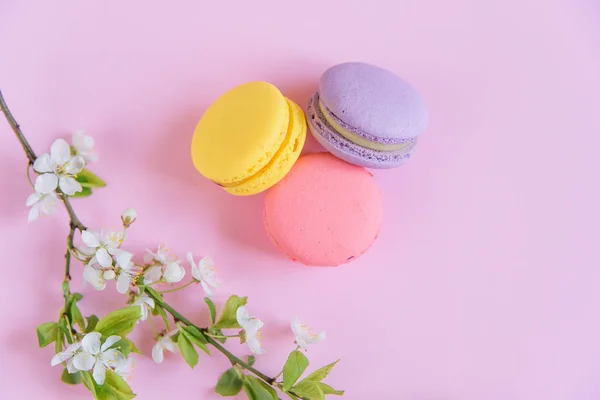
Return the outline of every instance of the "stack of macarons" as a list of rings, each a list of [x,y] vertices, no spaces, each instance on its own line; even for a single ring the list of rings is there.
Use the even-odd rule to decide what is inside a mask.
[[[269,189],[265,200],[264,219],[267,232],[275,246],[290,258],[306,265],[335,266],[351,261],[365,252],[377,238],[382,221],[382,207],[380,193],[371,173],[363,168],[393,168],[401,165],[413,155],[419,134],[426,128],[428,118],[426,106],[417,92],[406,82],[387,70],[369,64],[356,62],[336,65],[325,71],[320,80],[318,89],[308,102],[306,118],[298,105],[284,96],[279,89],[267,82],[250,82],[234,88],[219,97],[205,112],[195,130],[192,142],[192,157],[194,165],[201,174],[234,195],[253,195]],[[300,156],[305,141],[307,126],[316,139],[328,152]]]

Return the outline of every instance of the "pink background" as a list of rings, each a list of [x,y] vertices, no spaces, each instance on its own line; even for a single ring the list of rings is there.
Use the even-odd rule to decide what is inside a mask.
[[[265,321],[264,344],[269,352],[256,365],[265,372],[276,375],[292,345],[287,323],[296,314],[318,329],[326,329],[329,338],[308,353],[316,367],[343,356],[329,383],[347,390],[346,399],[482,400],[589,400],[600,398],[599,181],[600,6],[594,0],[428,1],[308,0],[296,3],[282,0],[154,2],[144,1],[0,1],[0,86],[36,152],[46,152],[54,138],[81,127],[96,138],[100,161],[92,168],[110,184],[89,199],[72,201],[84,221],[93,227],[116,227],[124,207],[135,206],[140,214],[125,247],[138,253],[163,241],[183,257],[186,251],[211,255],[218,263],[223,284],[215,300],[221,304],[229,293],[248,294],[250,311]],[[431,122],[413,161],[400,169],[374,172],[384,198],[384,224],[379,240],[361,260],[337,269],[309,269],[289,262],[273,250],[261,226],[262,195],[246,198],[232,197],[195,173],[188,154],[191,132],[207,105],[226,89],[249,80],[268,80],[304,106],[322,71],[333,64],[350,60],[368,61],[392,69],[417,86],[430,106]],[[37,349],[34,327],[55,318],[60,307],[66,212],[27,225],[25,158],[8,125],[0,121],[0,174],[4,187],[1,203],[0,355],[2,399],[83,399],[86,390],[61,384],[61,368],[50,368],[51,348]],[[203,358],[193,372],[177,356],[160,365],[140,356],[133,387],[141,399],[214,399],[211,389],[228,363],[223,357]],[[84,287],[84,312],[101,314],[124,302],[112,285],[103,293]],[[170,299],[199,323],[207,319],[200,287]],[[153,336],[145,324],[134,334],[143,351],[149,353]],[[74,287],[80,288],[80,266],[76,266]],[[234,347],[241,356],[246,348]],[[311,139],[309,149],[319,149]]]

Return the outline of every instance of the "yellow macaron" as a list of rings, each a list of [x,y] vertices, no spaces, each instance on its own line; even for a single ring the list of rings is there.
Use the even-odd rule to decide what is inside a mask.
[[[263,191],[273,186],[287,174],[299,156],[305,141],[307,128],[305,117],[299,106],[287,98],[272,84],[265,82],[250,82],[231,89],[216,100],[206,111],[196,127],[192,141],[191,152],[194,165],[201,174],[235,195],[252,195]]]

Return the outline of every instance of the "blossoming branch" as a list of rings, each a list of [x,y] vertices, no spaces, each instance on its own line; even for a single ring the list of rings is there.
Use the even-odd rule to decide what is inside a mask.
[[[98,160],[93,139],[80,131],[74,133],[70,144],[62,138],[55,140],[48,153],[37,156],[10,112],[0,91],[0,108],[22,146],[28,160],[27,177],[34,192],[26,199],[29,222],[54,213],[61,202],[70,216],[62,288],[64,303],[57,321],[46,322],[36,329],[40,348],[54,344],[54,355],[50,363],[53,367],[63,365],[62,381],[68,384],[83,384],[97,400],[127,400],[136,397],[130,386],[135,357],[142,353],[128,337],[139,323],[149,323],[155,333],[155,343],[150,354],[156,363],[161,363],[167,353],[179,353],[191,369],[197,365],[200,351],[210,356],[212,351],[221,352],[233,365],[221,375],[214,390],[222,396],[235,396],[243,390],[250,400],[274,400],[282,393],[292,399],[322,400],[328,395],[342,395],[343,391],[337,390],[323,382],[338,361],[325,366],[303,377],[310,363],[305,354],[308,347],[325,339],[325,332],[315,333],[297,318],[292,321],[291,330],[296,344],[279,374],[273,378],[255,368],[256,356],[265,353],[260,333],[264,323],[249,312],[246,297],[231,295],[218,313],[211,296],[220,285],[213,261],[208,257],[196,259],[191,251],[186,254],[187,265],[161,244],[154,250],[147,249],[141,258],[124,248],[128,229],[137,219],[136,211],[130,208],[121,213],[122,230],[106,232],[88,228],[78,217],[69,200],[74,197],[88,197],[95,190],[107,186],[104,181],[88,169],[88,165]],[[83,316],[77,304],[83,299],[83,294],[71,291],[71,263],[74,258],[84,266],[79,270],[85,281],[97,290],[105,290],[113,280],[117,292],[125,297],[126,307],[113,311],[101,318],[95,315]],[[204,290],[206,309],[210,316],[210,326],[200,327],[178,312],[165,299],[169,293],[199,286]],[[224,344],[233,339],[246,343],[251,355],[240,358],[226,348]],[[161,319],[165,329],[157,330],[155,318]],[[74,245],[77,233],[82,244]],[[32,169],[36,177],[31,180]]]

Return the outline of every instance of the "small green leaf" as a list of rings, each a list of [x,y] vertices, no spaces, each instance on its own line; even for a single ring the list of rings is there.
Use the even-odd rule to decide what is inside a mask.
[[[309,362],[305,355],[297,350],[293,350],[290,354],[283,369],[283,387],[284,391],[289,391],[290,389],[302,375],[308,366]]]
[[[105,336],[117,335],[123,337],[125,337],[132,331],[141,315],[140,314],[140,308],[137,306],[130,306],[111,312],[103,318],[99,320],[94,330]]]
[[[273,397],[270,391],[261,385],[259,380],[253,376],[244,376],[243,386],[246,393],[249,399],[254,400],[277,400],[279,397]]]
[[[84,188],[92,188],[105,187],[107,182],[104,181],[95,174],[91,172],[91,171],[87,169],[83,169],[80,173],[77,174],[76,179],[81,185]]]
[[[82,187],[82,190],[71,195],[70,197],[77,198],[89,197],[92,193],[92,191],[90,187]]]
[[[142,354],[141,353],[140,351],[132,341],[126,338],[120,338],[122,339],[118,341],[115,346],[119,348],[121,353],[126,357],[128,357],[131,352],[138,354]]]
[[[264,381],[259,379],[256,379],[256,380],[263,388],[269,392],[272,398],[273,399],[278,400],[279,398],[276,390],[270,385]]]
[[[180,334],[177,340],[178,345],[180,349],[182,355],[184,359],[191,368],[193,368],[197,365],[198,361],[198,354],[187,335],[184,334]]]
[[[71,295],[72,302],[78,302],[83,299],[83,295],[80,293],[76,292]]]
[[[292,388],[293,393],[309,400],[325,400],[325,395],[323,391],[317,382],[304,380]]]
[[[208,332],[212,335],[218,336],[214,338],[216,340],[223,344],[226,343],[227,339],[228,338],[224,337],[224,333],[219,329],[215,329],[214,327],[210,327]]]
[[[237,321],[236,313],[237,309],[247,303],[247,297],[240,297],[236,295],[232,295],[227,301],[225,305],[218,321],[214,326],[217,329],[239,329],[240,327]]]
[[[57,340],[59,329],[58,323],[54,322],[47,322],[37,327],[36,330],[38,341],[39,347],[45,347],[51,343]]]
[[[64,280],[62,284],[62,291],[65,298],[68,298],[69,296],[70,289],[69,282],[68,280]]]
[[[131,400],[136,396],[132,391],[128,384],[118,375],[110,369],[106,369],[106,376],[104,384],[98,385],[94,380],[90,372],[83,372],[83,383],[92,393],[96,400]]]
[[[203,351],[207,354],[210,355],[209,349],[206,345],[208,342],[203,334],[196,327],[192,326],[185,326],[179,325],[179,329],[182,334],[186,335],[189,340],[196,345]]]
[[[86,324],[85,333],[93,332],[99,320],[97,316],[95,315],[91,315],[87,317],[86,318]]]
[[[234,368],[230,368],[222,374],[218,381],[215,391],[222,396],[226,397],[235,396],[241,391],[243,384],[240,373]]]
[[[209,309],[210,317],[211,321],[211,325],[214,325],[216,320],[216,307],[214,303],[210,298],[206,297],[205,296],[204,300],[207,305]]]
[[[58,327],[62,334],[63,335],[66,337],[70,344],[71,343],[69,340],[71,333],[67,325],[67,321],[66,316],[62,316],[59,321],[58,326]]]
[[[254,355],[250,355],[249,357],[248,355],[248,361],[247,361],[250,366],[253,366],[256,360],[256,357]]]
[[[308,380],[312,381],[319,382],[326,378],[329,374],[333,368],[340,360],[338,360],[321,368],[313,372],[307,376],[304,380]]]
[[[344,392],[343,390],[337,390],[326,384],[322,382],[318,382],[318,385],[326,396],[328,394],[341,396],[345,393]]]
[[[78,324],[82,331],[83,330],[85,329],[85,324],[84,319],[77,305],[76,301],[73,301],[70,308],[71,318],[74,324]]]
[[[82,375],[80,371],[73,373],[72,374],[68,372],[66,368],[65,368],[62,373],[61,380],[65,383],[73,385],[80,384],[82,381]]]

